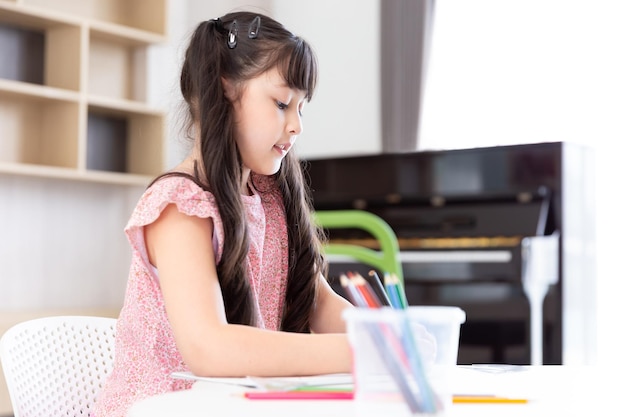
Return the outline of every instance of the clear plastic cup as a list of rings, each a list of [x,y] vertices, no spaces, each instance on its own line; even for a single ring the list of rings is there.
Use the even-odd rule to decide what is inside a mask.
[[[452,395],[449,378],[457,363],[460,327],[465,321],[465,312],[458,307],[444,306],[411,306],[406,309],[378,308],[357,308],[346,310],[343,315],[347,325],[347,330],[353,356],[353,374],[355,386],[355,404],[364,414],[373,415],[380,410],[381,415],[402,416],[444,414],[452,403]]]

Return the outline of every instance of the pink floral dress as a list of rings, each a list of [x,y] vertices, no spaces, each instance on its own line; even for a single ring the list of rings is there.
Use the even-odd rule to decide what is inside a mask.
[[[190,216],[213,219],[214,228],[213,243],[218,263],[223,249],[223,227],[214,196],[198,187],[193,181],[182,177],[164,177],[151,186],[140,199],[125,229],[126,234],[132,247],[132,258],[124,303],[117,322],[115,360],[114,367],[97,400],[92,415],[98,417],[120,417],[126,415],[129,407],[135,402],[146,397],[170,391],[190,388],[190,382],[171,378],[171,372],[188,370],[176,346],[164,306],[157,270],[149,263],[142,228],[156,220],[167,205],[175,204],[180,212]],[[247,215],[251,244],[248,259],[248,270],[256,300],[260,327],[278,330],[285,294],[288,263],[287,233],[284,209],[281,196],[270,177],[254,176],[254,182],[262,192],[254,191],[253,196],[242,196]]]

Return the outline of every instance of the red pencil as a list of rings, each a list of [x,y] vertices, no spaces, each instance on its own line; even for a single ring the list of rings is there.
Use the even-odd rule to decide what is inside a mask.
[[[334,391],[329,391],[249,391],[244,393],[244,398],[255,400],[352,400],[354,396],[353,392],[345,391]]]
[[[372,288],[365,278],[358,274],[352,273],[348,275],[351,280],[354,284],[356,288],[361,294],[367,303],[368,307],[373,308],[378,308],[382,306],[382,304]]]

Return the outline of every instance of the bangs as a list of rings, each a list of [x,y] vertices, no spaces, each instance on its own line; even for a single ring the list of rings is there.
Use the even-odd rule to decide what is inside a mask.
[[[311,48],[305,41],[300,38],[296,38],[292,48],[284,50],[280,55],[283,55],[278,59],[283,63],[279,66],[286,82],[289,87],[306,92],[305,98],[310,101],[314,93],[316,86],[318,75],[318,69],[316,56]]]

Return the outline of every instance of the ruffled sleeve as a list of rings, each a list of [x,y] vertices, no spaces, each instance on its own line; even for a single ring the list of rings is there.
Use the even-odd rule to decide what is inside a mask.
[[[156,221],[164,209],[170,204],[175,204],[179,212],[189,216],[195,216],[201,218],[212,218],[214,229],[212,238],[217,263],[221,259],[223,244],[223,227],[217,206],[213,195],[209,192],[204,190],[191,180],[184,177],[171,176],[160,179],[147,189],[138,202],[125,228],[125,232],[130,243],[133,251],[139,253],[147,266],[148,264],[143,231],[143,227]]]

